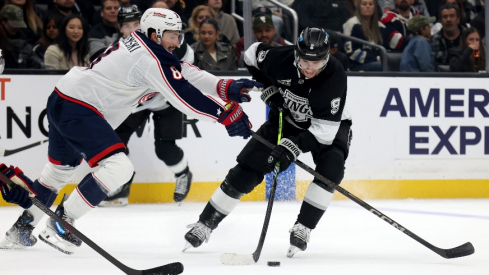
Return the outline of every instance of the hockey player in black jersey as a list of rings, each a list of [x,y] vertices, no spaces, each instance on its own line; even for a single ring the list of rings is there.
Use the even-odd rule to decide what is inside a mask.
[[[280,171],[284,170],[302,153],[311,152],[316,166],[316,171],[337,184],[343,179],[345,161],[348,156],[352,121],[345,107],[347,92],[347,81],[345,72],[341,64],[333,57],[329,56],[329,47],[328,34],[321,28],[306,28],[301,34],[295,45],[273,48],[264,43],[254,43],[245,53],[245,62],[250,72],[256,80],[264,84],[266,88],[261,97],[270,108],[269,120],[260,127],[257,133],[272,143],[276,142],[278,134],[278,108],[284,109],[283,137],[279,145],[272,150],[255,139],[251,139],[237,157],[238,164],[230,170],[220,187],[215,192],[199,217],[198,222],[188,226],[190,230],[184,235],[187,242],[185,250],[191,246],[196,247],[209,240],[210,234],[235,207],[243,195],[250,192],[263,181],[264,175],[272,170],[276,163],[280,161]],[[315,228],[331,201],[334,190],[315,178],[308,188],[297,219],[290,232],[290,246],[287,256],[292,257],[297,251],[306,249],[311,230]]]

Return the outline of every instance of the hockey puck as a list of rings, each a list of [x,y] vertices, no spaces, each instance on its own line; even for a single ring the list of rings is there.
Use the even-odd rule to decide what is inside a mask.
[[[278,261],[268,261],[267,264],[268,266],[272,266],[276,267],[280,266],[280,262]]]

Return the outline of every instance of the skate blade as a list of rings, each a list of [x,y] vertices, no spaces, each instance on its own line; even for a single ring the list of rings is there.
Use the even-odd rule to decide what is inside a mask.
[[[123,207],[128,205],[128,199],[126,198],[122,198],[118,199],[110,201],[103,201],[97,206],[102,207]]]
[[[0,249],[24,249],[29,247],[31,246],[26,246],[17,244],[10,241],[5,238],[4,237],[1,241],[0,239]]]
[[[76,246],[64,240],[55,233],[53,229],[47,228],[46,227],[39,235],[39,239],[41,240],[50,246],[66,254],[71,255],[75,252],[76,248]]]
[[[187,240],[185,244],[185,245],[182,251],[183,252],[184,252],[188,249],[192,247],[193,247]]]
[[[288,250],[287,255],[288,258],[291,258],[299,251],[301,250],[299,248],[292,245],[291,245]]]

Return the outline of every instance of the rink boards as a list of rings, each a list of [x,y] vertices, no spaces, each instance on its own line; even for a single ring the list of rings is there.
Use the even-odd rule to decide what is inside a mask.
[[[342,187],[362,198],[489,198],[489,79],[476,77],[378,77],[357,75],[348,77],[348,98],[347,107],[353,118],[353,138]],[[7,156],[2,156],[3,149],[11,150],[47,139],[47,121],[45,115],[46,100],[61,75],[0,75],[0,161],[21,167],[32,179],[38,177],[47,159],[47,143]],[[195,179],[187,200],[207,201],[228,172],[236,163],[235,158],[247,141],[239,138],[229,138],[224,128],[216,123],[199,122],[187,117],[185,131],[186,138],[177,142],[184,150]],[[141,132],[132,136],[129,143],[130,157],[135,167],[136,174],[131,192],[130,202],[172,202],[174,183],[173,175],[157,157],[154,152],[153,124],[150,120]],[[293,167],[281,176],[277,196],[281,200],[299,199],[303,196],[312,177],[298,167]],[[257,93],[253,93],[253,101],[242,105],[256,129],[266,120],[266,110]],[[245,200],[264,200],[271,180],[268,176],[266,181],[245,197]],[[84,162],[71,181],[77,182],[90,170]],[[310,155],[303,155],[299,158],[311,167],[315,166]],[[65,188],[69,193],[75,186],[71,184]],[[0,198],[0,206],[6,204]]]

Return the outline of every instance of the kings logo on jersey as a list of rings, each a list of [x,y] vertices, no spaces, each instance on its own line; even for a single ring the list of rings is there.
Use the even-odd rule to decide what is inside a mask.
[[[266,57],[267,54],[269,50],[263,51],[263,50],[259,52],[258,55],[257,62],[259,63],[263,62],[263,61]]]
[[[287,107],[294,118],[295,121],[300,122],[305,122],[312,118],[312,111],[310,107],[308,98],[302,97],[297,95],[293,93],[287,89],[283,90],[279,86],[279,91],[282,95],[285,101]]]

